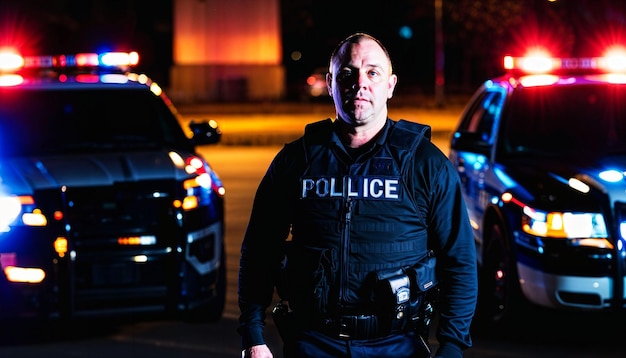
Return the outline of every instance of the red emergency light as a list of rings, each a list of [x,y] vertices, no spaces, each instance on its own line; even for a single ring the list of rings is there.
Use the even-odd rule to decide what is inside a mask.
[[[0,50],[0,71],[5,72],[17,72],[24,69],[50,69],[73,68],[82,68],[86,67],[95,68],[116,68],[121,69],[138,65],[139,60],[139,56],[137,52],[115,52],[93,53],[86,53],[55,55],[31,56],[24,57],[13,50]]]
[[[523,72],[529,74],[544,74],[562,72],[570,72],[581,71],[611,73],[626,73],[626,49],[620,46],[615,46],[608,49],[603,56],[599,57],[565,58],[559,58],[551,57],[547,51],[543,50],[535,50],[522,57],[504,56],[504,68],[507,70]]]

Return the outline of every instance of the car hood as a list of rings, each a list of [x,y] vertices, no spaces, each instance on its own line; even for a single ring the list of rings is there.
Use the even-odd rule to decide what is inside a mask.
[[[523,195],[527,200],[549,202],[555,205],[566,207],[579,207],[588,205],[597,205],[598,197],[609,196],[612,201],[626,201],[626,180],[623,179],[611,182],[601,178],[600,174],[609,170],[614,170],[618,173],[626,173],[626,155],[615,155],[594,159],[582,158],[570,159],[538,158],[508,161],[500,165],[496,165],[495,169],[511,182],[510,186],[514,191],[516,187],[519,195]]]
[[[0,159],[0,190],[17,195],[29,194],[39,189],[57,188],[63,186],[83,187],[90,186],[106,186],[121,182],[132,182],[144,180],[169,179],[187,178],[183,165],[175,166],[170,157],[167,150],[147,151],[125,153],[117,153],[74,155],[48,155]],[[184,153],[178,153],[184,158]]]

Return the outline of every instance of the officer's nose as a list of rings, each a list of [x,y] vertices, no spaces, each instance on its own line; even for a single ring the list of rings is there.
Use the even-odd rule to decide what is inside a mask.
[[[356,78],[354,83],[353,86],[354,89],[365,88],[368,81],[369,81],[368,77],[366,73],[359,73],[357,78]]]

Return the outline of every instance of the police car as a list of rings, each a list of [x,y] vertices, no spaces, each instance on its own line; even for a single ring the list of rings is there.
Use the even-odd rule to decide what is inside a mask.
[[[523,57],[506,57],[504,63],[507,73],[484,83],[475,93],[465,108],[451,139],[449,157],[458,170],[474,233],[479,263],[480,291],[477,321],[485,323],[509,323],[526,308],[535,306],[554,311],[618,312],[625,309],[626,239],[626,53],[615,47],[601,57],[573,58],[553,58],[545,53],[533,53]]]
[[[160,312],[205,320],[217,320],[222,316],[225,300],[224,213],[224,188],[218,175],[195,150],[195,146],[219,142],[221,132],[213,121],[191,122],[190,128],[184,130],[175,108],[159,86],[145,75],[130,72],[138,62],[138,53],[88,53],[54,56],[22,56],[15,52],[1,52],[0,57],[0,290],[0,317],[69,317],[152,312]]]

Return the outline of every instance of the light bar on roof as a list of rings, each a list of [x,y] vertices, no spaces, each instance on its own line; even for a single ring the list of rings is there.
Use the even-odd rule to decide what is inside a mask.
[[[12,52],[0,52],[0,70],[7,71],[16,70],[24,66],[24,59],[19,54]]]
[[[81,67],[95,67],[99,65],[100,63],[98,54],[94,53],[79,53],[74,56],[73,60],[76,66]],[[68,55],[67,58],[71,58],[71,55]]]
[[[100,64],[108,66],[132,66],[138,64],[138,53],[136,52],[124,53],[126,52],[108,52],[100,55],[99,58]]]
[[[608,49],[603,58],[605,58],[605,65],[613,71],[616,72],[626,72],[626,49],[617,46]]]
[[[52,57],[52,62],[54,66],[67,67],[124,67],[137,65],[139,60],[138,52],[105,52],[103,53],[80,53],[73,55],[61,55]]]
[[[13,51],[8,52],[0,51],[0,71],[7,72],[14,72],[23,69],[70,68],[89,67],[111,67],[123,68],[137,65],[139,61],[139,57],[137,52],[116,52],[67,54],[51,56],[47,55],[43,56],[27,56],[23,57],[17,53]]]
[[[543,74],[561,71],[589,71],[619,73],[626,73],[626,51],[620,48],[613,48],[601,57],[565,58],[556,58],[544,53],[538,53],[522,57],[504,56],[504,68],[508,70],[516,70],[531,74]]]

